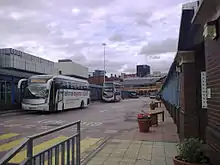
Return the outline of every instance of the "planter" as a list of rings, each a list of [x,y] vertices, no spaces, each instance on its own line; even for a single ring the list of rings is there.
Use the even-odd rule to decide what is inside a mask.
[[[180,160],[176,159],[178,158],[177,157],[173,158],[174,165],[209,165],[207,164],[203,164],[191,163]]]
[[[139,131],[142,132],[149,132],[149,129],[151,125],[151,120],[149,119],[138,119]]]

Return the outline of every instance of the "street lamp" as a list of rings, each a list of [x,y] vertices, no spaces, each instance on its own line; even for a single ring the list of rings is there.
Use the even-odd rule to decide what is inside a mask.
[[[104,50],[103,54],[104,52],[103,57],[104,55],[104,72],[103,83],[103,87],[105,83],[105,69],[106,71],[105,66],[105,51],[106,43],[102,43]]]

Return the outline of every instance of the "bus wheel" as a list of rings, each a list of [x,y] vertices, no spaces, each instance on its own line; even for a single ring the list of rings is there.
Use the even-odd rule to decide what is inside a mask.
[[[82,101],[80,107],[82,110],[84,107],[84,101]]]

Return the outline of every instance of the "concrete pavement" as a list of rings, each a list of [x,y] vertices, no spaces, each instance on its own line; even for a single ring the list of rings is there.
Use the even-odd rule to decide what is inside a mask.
[[[135,99],[123,100],[118,103],[93,103],[88,108],[81,110],[74,110],[51,114],[35,113],[8,114],[4,116],[0,116],[0,158],[8,151],[20,143],[24,137],[66,124],[77,120],[81,120],[81,159],[86,161],[83,163],[94,164],[112,164],[110,165],[119,164],[150,164],[171,165],[172,159],[176,152],[175,145],[178,140],[175,126],[167,111],[165,114],[165,123],[160,122],[158,127],[152,127],[150,133],[139,133],[136,119],[136,114],[149,108],[150,99],[144,98]],[[35,142],[36,151],[40,151],[70,136],[74,133],[75,128],[70,128],[50,135]],[[19,162],[25,158],[24,154],[19,158],[14,160],[14,162]],[[101,151],[96,156],[92,155],[98,152]]]
[[[154,126],[150,128],[150,133],[140,133],[137,128],[129,131],[126,131],[114,137],[114,139],[109,140],[103,148],[92,158],[86,163],[89,165],[147,165],[173,165],[173,157],[177,155],[177,150],[176,145],[179,140],[176,131],[176,127],[173,122],[170,116],[163,106],[161,108],[165,110],[165,122],[160,122],[158,127]],[[142,108],[145,109],[147,108]]]
[[[5,115],[0,115],[0,158],[4,155],[10,150],[14,147],[18,145],[25,137],[38,133],[79,120],[81,120],[81,151],[83,151],[81,156],[82,160],[88,156],[91,153],[100,145],[102,144],[105,139],[113,135],[116,135],[122,131],[126,130],[130,130],[136,128],[136,123],[132,122],[125,122],[124,117],[126,113],[131,111],[140,109],[143,103],[143,99],[129,100],[131,101],[124,100],[118,103],[92,103],[89,107],[82,110],[79,109],[66,111],[58,113],[47,114],[38,112],[18,113],[15,114],[13,113]],[[70,137],[76,130],[74,127],[71,127],[59,132],[52,134],[40,139],[35,142],[36,151],[41,151],[46,148],[59,142],[66,138]],[[18,162],[24,159],[24,155],[22,153],[21,159],[13,161]]]
[[[176,143],[160,142],[147,141],[123,140],[118,139],[114,139],[110,141],[109,141],[103,149],[93,158],[86,164],[91,165],[144,165],[171,165],[173,164],[172,159],[176,154]]]

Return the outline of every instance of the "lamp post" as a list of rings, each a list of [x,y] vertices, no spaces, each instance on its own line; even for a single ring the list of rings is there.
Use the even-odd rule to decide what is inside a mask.
[[[103,57],[104,55],[104,72],[103,83],[103,87],[105,83],[105,69],[106,71],[105,66],[105,51],[106,43],[102,43],[104,50],[103,54],[104,52]]]

